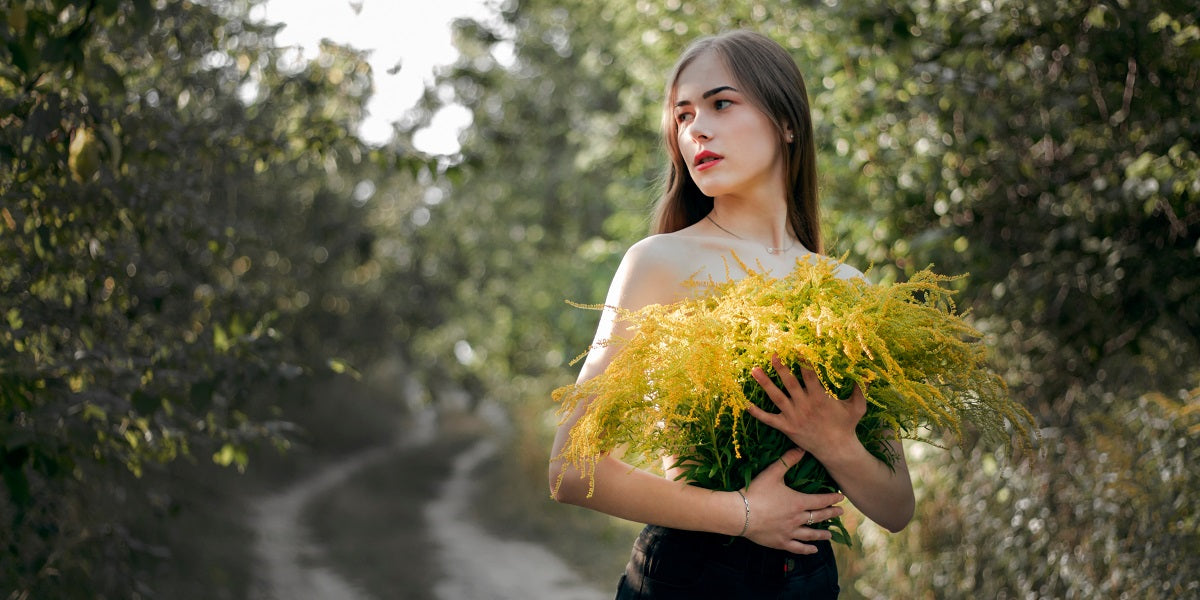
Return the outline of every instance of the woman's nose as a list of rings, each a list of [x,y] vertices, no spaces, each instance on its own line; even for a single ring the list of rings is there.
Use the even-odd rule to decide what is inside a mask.
[[[689,135],[695,140],[707,140],[712,138],[712,128],[708,125],[708,120],[696,115],[693,119],[689,126]]]

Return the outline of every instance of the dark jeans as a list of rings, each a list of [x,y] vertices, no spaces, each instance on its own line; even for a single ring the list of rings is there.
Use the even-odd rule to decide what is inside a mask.
[[[716,534],[647,526],[638,537],[616,595],[616,600],[719,599],[723,600],[798,599],[836,599],[839,593],[837,568],[830,541],[808,542],[818,547],[818,554],[798,555],[757,545],[745,539]]]

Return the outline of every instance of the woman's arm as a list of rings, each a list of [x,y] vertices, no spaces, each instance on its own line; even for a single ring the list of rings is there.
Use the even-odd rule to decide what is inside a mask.
[[[633,467],[610,456],[602,458],[596,467],[594,491],[590,497],[587,476],[557,460],[551,463],[550,478],[555,500],[585,507],[624,519],[674,528],[743,536],[761,545],[783,549],[800,555],[817,552],[817,548],[804,542],[831,539],[831,532],[807,526],[843,515],[843,509],[835,504],[845,498],[840,494],[803,494],[790,489],[783,481],[788,465],[795,465],[803,455],[803,450],[792,449],[756,477],[744,493],[746,501],[736,492],[718,492],[667,479]],[[556,485],[560,472],[563,476],[561,485]]]
[[[584,402],[558,426],[551,454],[549,481],[555,500],[578,505],[629,520],[682,529],[737,535],[741,534],[759,544],[801,553],[813,553],[817,548],[802,542],[830,538],[830,532],[805,526],[841,515],[843,509],[832,505],[843,498],[840,494],[807,495],[788,489],[783,480],[787,467],[779,461],[755,478],[745,492],[746,502],[737,492],[717,492],[675,481],[635,468],[611,454],[599,459],[592,479],[560,458],[573,426],[587,408]],[[683,270],[692,260],[659,236],[638,242],[626,255],[614,278],[605,304],[635,310],[651,304],[673,303],[685,296],[683,281],[692,274]],[[581,383],[605,371],[619,347],[598,345],[589,353],[578,379]],[[604,310],[595,340],[600,341],[631,333],[612,310]],[[798,449],[783,457],[787,464],[794,465],[803,454]],[[745,508],[749,502],[749,519]]]
[[[868,452],[855,433],[855,427],[866,411],[866,398],[857,385],[850,398],[844,401],[834,397],[824,390],[814,371],[802,368],[800,380],[775,357],[772,364],[785,386],[781,391],[760,368],[753,369],[754,376],[781,412],[769,413],[754,406],[749,407],[749,412],[764,423],[784,433],[798,446],[813,454],[824,465],[853,504],[869,518],[892,532],[899,532],[911,521],[915,507],[915,499],[902,445],[898,442],[889,442],[896,461],[891,467]]]

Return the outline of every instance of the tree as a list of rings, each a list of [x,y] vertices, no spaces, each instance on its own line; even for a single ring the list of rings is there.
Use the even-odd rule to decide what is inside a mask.
[[[442,180],[427,208],[428,221],[419,234],[419,259],[425,287],[443,290],[441,318],[417,335],[421,357],[472,385],[477,394],[493,395],[514,403],[531,394],[547,394],[546,379],[586,345],[588,314],[567,308],[564,299],[588,301],[603,293],[602,273],[611,271],[622,247],[607,238],[627,238],[628,220],[613,219],[614,207],[636,203],[650,176],[632,161],[647,155],[647,144],[617,134],[641,113],[620,116],[622,101],[617,92],[628,84],[629,76],[611,67],[613,57],[597,42],[604,33],[576,27],[564,10],[535,11],[522,6],[504,14],[507,26],[462,20],[455,26],[460,58],[439,77],[439,85],[458,102],[473,109],[474,124],[464,138],[459,172]],[[506,68],[496,60],[494,46],[503,39],[498,30],[518,23],[514,63]]]
[[[389,168],[411,173],[425,159],[391,148],[368,148],[353,136],[371,88],[368,67],[358,52],[328,45],[314,63],[297,62],[272,45],[273,28],[247,19],[249,3],[176,3],[27,0],[0,14],[0,295],[5,326],[0,336],[0,463],[5,484],[0,506],[5,534],[0,586],[21,597],[152,595],[152,577],[172,550],[157,543],[155,523],[167,524],[187,502],[170,464],[181,459],[244,467],[249,446],[268,440],[285,445],[292,427],[276,406],[285,382],[340,371],[384,352],[393,328],[378,317],[388,309],[363,184]],[[211,596],[232,595],[228,573],[209,571]]]
[[[969,461],[936,461],[944,489],[932,489],[918,525],[921,541],[904,553],[925,568],[902,579],[914,592],[950,580],[966,596],[1000,594],[1173,596],[1196,584],[1196,503],[1178,500],[1196,481],[1186,470],[1198,399],[1200,316],[1190,300],[1199,282],[1189,265],[1200,248],[1200,163],[1191,143],[1200,131],[1193,117],[1200,54],[1193,11],[1183,2],[1144,7],[1081,3],[1012,2],[988,12],[974,6],[940,7],[880,3],[851,14],[855,39],[869,57],[845,83],[870,92],[847,104],[846,115],[875,114],[849,137],[873,210],[886,216],[877,248],[904,269],[933,264],[972,273],[962,299],[993,339],[1013,392],[1035,413],[1045,435],[1041,460],[997,463],[1000,475],[970,465],[991,458],[977,448]],[[1011,548],[1029,549],[1039,560],[1013,560]]]

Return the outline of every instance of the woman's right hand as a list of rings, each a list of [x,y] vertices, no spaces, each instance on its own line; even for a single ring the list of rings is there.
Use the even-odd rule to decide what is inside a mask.
[[[784,477],[789,468],[797,464],[805,453],[801,448],[794,448],[788,451],[754,478],[744,493],[749,504],[749,525],[743,536],[760,545],[784,550],[797,554],[814,554],[818,548],[805,542],[831,539],[832,534],[828,531],[810,526],[843,515],[843,508],[834,505],[845,498],[841,493],[816,494],[806,494],[793,490],[786,485]]]

